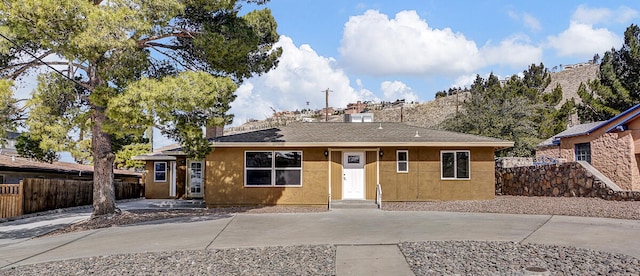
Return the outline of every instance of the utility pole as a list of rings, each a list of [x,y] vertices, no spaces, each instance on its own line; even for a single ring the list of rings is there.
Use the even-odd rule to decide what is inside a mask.
[[[328,102],[328,98],[329,92],[333,92],[331,89],[330,91],[328,87],[326,90],[320,92],[324,92],[325,94],[325,103],[326,101],[325,110],[325,121],[328,122],[328,106],[329,108]]]

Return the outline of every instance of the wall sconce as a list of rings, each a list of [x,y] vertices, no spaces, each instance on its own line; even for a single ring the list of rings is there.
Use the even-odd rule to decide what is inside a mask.
[[[379,156],[382,157],[383,157],[384,153],[381,149],[379,152]]]
[[[324,151],[324,156],[327,157],[328,157],[329,153],[329,151],[327,150]]]

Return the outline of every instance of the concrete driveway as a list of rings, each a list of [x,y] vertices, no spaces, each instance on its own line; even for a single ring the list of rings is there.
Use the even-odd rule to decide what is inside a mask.
[[[501,214],[361,210],[335,210],[331,212],[287,214],[244,214],[213,216],[207,220],[171,219],[138,225],[115,227],[72,233],[46,238],[28,239],[0,246],[0,268],[4,267],[75,258],[126,253],[167,251],[174,250],[201,250],[217,248],[256,247],[305,244],[366,245],[387,245],[405,241],[436,241],[457,240],[502,241],[564,245],[625,254],[640,258],[640,240],[636,239],[640,228],[640,221],[543,215],[523,215]]]

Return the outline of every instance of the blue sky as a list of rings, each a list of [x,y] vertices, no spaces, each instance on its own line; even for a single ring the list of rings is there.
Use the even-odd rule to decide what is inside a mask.
[[[280,39],[277,45],[284,50],[278,68],[266,74],[246,80],[236,92],[238,96],[230,110],[235,116],[233,125],[239,125],[251,119],[263,119],[272,115],[272,108],[278,111],[323,108],[325,103],[324,89],[332,89],[328,103],[334,107],[343,107],[358,100],[389,101],[400,99],[423,102],[433,100],[435,92],[455,86],[467,86],[479,74],[485,78],[491,71],[502,78],[522,72],[529,64],[542,62],[548,67],[585,62],[613,47],[617,49],[622,45],[624,31],[631,23],[640,24],[640,1],[507,1],[493,0],[463,1],[389,0],[369,1],[339,0],[273,0],[260,8],[270,8],[277,22]],[[35,81],[17,83],[18,93],[22,98],[35,87]],[[157,133],[154,140],[155,147],[173,143]],[[244,4],[243,13],[253,10],[255,6]]]
[[[555,66],[585,62],[613,47],[617,49],[622,45],[624,31],[631,23],[640,24],[640,3],[633,1],[420,1],[398,0],[394,1],[308,0],[274,0],[259,8],[270,8],[275,18],[281,38],[278,44],[284,51],[278,68],[264,75],[246,80],[237,92],[238,98],[232,105],[231,113],[235,114],[234,126],[252,119],[263,119],[272,113],[271,108],[280,111],[308,108],[317,109],[324,107],[324,95],[321,91],[328,88],[332,90],[329,102],[330,106],[341,107],[358,100],[386,101],[404,98],[409,101],[425,102],[433,99],[435,92],[454,86],[467,86],[478,74],[485,76],[492,72],[502,78],[521,72],[530,64],[543,62],[550,70]],[[243,12],[256,8],[245,4]]]

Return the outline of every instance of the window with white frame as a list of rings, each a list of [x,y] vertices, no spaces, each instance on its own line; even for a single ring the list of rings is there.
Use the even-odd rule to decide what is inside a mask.
[[[591,156],[590,143],[581,143],[579,144],[575,144],[575,160],[578,161],[585,161],[589,163],[591,163]]]
[[[397,150],[396,152],[397,168],[397,172],[401,172],[404,173],[408,172],[408,150]]]
[[[154,182],[166,182],[167,180],[167,162],[154,162]]]
[[[245,151],[245,186],[255,187],[274,186],[302,186],[302,151]]]
[[[470,179],[470,151],[441,151],[441,179],[461,179],[466,180]]]

